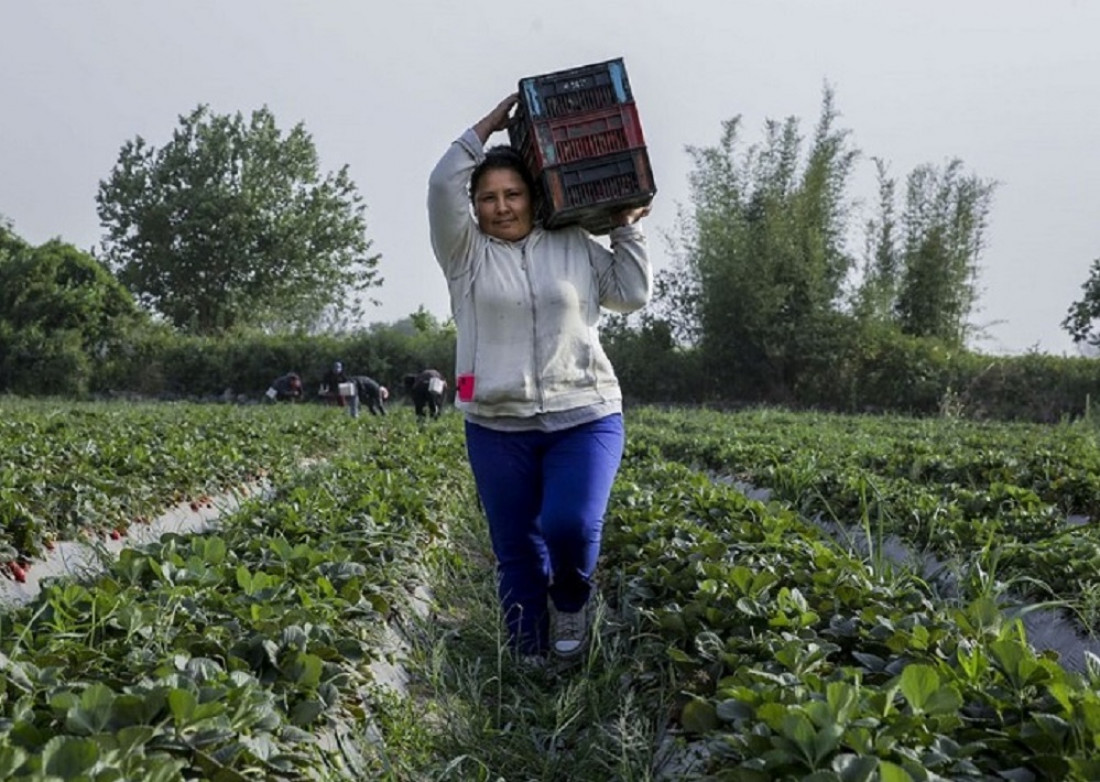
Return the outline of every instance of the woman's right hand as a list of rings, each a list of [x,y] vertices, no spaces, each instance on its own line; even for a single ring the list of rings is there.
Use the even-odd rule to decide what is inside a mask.
[[[493,132],[505,130],[508,126],[511,109],[518,103],[518,93],[512,93],[503,100],[473,127],[483,144]]]

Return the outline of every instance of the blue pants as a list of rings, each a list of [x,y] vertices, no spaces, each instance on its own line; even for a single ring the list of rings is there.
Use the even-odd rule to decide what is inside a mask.
[[[488,520],[493,549],[497,560],[499,595],[511,643],[523,654],[545,652],[549,644],[547,597],[559,611],[572,612],[582,609],[588,600],[601,542],[603,518],[624,448],[624,427],[620,413],[558,432],[500,432],[466,422],[466,435],[469,460]]]

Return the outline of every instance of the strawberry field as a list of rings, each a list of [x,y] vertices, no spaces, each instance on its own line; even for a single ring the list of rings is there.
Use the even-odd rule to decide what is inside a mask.
[[[1100,667],[1091,635],[1100,621],[1099,448],[1090,425],[1037,426],[784,413],[630,410],[627,452],[607,515],[598,604],[599,632],[586,659],[571,667],[526,667],[502,650],[487,538],[465,459],[459,415],[419,426],[409,411],[356,420],[321,406],[96,405],[0,402],[0,558],[9,579],[34,572],[62,540],[121,541],[171,507],[202,506],[247,489],[263,488],[203,534],[169,536],[103,558],[103,569],[80,580],[47,580],[35,598],[0,611],[0,780],[350,779],[1087,780],[1100,778]]]

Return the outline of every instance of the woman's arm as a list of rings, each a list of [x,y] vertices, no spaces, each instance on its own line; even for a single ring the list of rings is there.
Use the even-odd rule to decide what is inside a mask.
[[[430,174],[427,202],[431,243],[437,260],[447,274],[453,276],[461,271],[461,266],[472,250],[476,230],[476,225],[470,212],[467,185],[471,172],[484,153],[481,144],[473,130],[468,130],[451,145]]]
[[[611,247],[610,252],[594,240],[590,240],[590,257],[596,274],[599,291],[599,302],[601,306],[617,312],[626,313],[639,309],[649,301],[652,291],[652,271],[648,256],[646,240],[638,221],[650,212],[648,206],[621,212],[616,219],[616,225],[610,233]]]
[[[509,114],[518,101],[518,93],[513,93],[500,102],[496,107],[474,125],[473,129],[482,143],[486,142],[493,132],[506,130],[509,120]]]
[[[473,170],[484,157],[484,144],[492,133],[506,128],[510,111],[517,101],[517,95],[510,95],[452,144],[433,170],[429,179],[428,208],[430,231],[433,250],[439,263],[450,276],[462,272],[462,266],[469,258],[478,229],[470,211],[468,184]]]

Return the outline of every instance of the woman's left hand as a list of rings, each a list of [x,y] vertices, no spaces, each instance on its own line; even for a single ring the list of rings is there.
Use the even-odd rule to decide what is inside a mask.
[[[614,226],[619,227],[634,224],[650,213],[651,209],[650,205],[640,207],[628,208],[617,213],[613,219]]]

